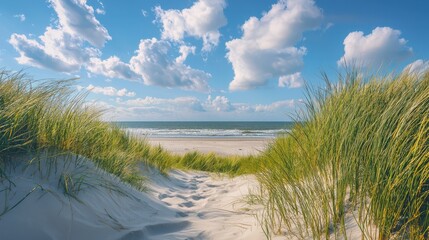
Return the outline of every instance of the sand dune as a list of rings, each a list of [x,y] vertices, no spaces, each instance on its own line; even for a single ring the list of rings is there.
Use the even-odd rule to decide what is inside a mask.
[[[21,157],[9,160],[18,164],[8,169],[9,181],[1,182],[0,204],[1,208],[0,227],[1,239],[110,239],[114,240],[139,239],[264,239],[265,235],[252,214],[259,209],[252,210],[241,201],[257,184],[253,177],[221,178],[201,172],[172,171],[167,178],[154,170],[143,167],[143,173],[149,177],[148,192],[140,192],[121,182],[116,178],[98,169],[88,160],[74,156],[62,156],[50,157],[45,154],[29,165],[25,164],[32,156]],[[65,191],[67,183],[68,191]]]
[[[161,175],[157,170],[141,165],[142,175],[147,176],[147,191],[141,192],[122,182],[117,178],[95,167],[92,161],[73,155],[57,155],[45,152],[37,158],[27,155],[8,159],[6,171],[8,178],[0,182],[0,231],[2,240],[29,239],[40,240],[51,239],[90,240],[94,239],[117,240],[132,240],[153,239],[157,240],[180,239],[267,239],[255,215],[260,216],[263,211],[262,206],[245,204],[248,194],[258,190],[258,184],[254,176],[243,176],[232,178],[222,177],[204,172],[192,171],[188,172],[173,170],[167,176]],[[361,239],[362,236],[353,215],[350,215],[346,223],[349,239]],[[290,233],[282,232],[283,236],[269,236],[273,239],[295,239]]]

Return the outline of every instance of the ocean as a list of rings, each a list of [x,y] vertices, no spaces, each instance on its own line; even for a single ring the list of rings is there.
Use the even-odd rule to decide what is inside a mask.
[[[263,138],[271,138],[289,131],[294,124],[291,122],[242,122],[234,121],[230,122],[190,121],[171,122],[155,121],[143,121],[141,122],[116,122],[114,123],[132,133],[148,137],[161,138],[171,138],[178,137],[182,138],[191,137],[195,138],[200,137],[225,138],[223,137]]]

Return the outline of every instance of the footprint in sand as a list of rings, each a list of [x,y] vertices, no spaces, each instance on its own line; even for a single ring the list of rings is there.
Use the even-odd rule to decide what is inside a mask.
[[[212,188],[218,187],[221,185],[211,184],[206,184],[207,187]]]
[[[196,201],[203,199],[207,198],[206,197],[199,195],[198,195],[191,196],[192,199]]]
[[[187,227],[191,224],[189,221],[183,221],[181,222],[165,223],[150,225],[145,227],[145,231],[147,232],[149,236],[157,235],[161,235],[179,231],[186,228]]]
[[[176,212],[176,215],[175,215],[177,218],[182,217],[180,218],[184,217],[188,217],[190,215],[184,212]]]
[[[178,206],[183,207],[191,208],[192,207],[196,205],[192,202],[190,201],[186,201],[188,202],[184,202],[178,205]]]
[[[160,194],[158,195],[158,199],[163,200],[163,199],[171,197],[170,195],[166,194],[162,193],[164,194]]]

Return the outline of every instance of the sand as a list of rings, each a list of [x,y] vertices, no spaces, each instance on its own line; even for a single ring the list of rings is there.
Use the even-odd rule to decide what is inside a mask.
[[[7,169],[8,180],[0,181],[0,231],[2,240],[13,239],[104,239],[108,240],[167,239],[261,239],[266,238],[254,214],[262,210],[261,206],[248,206],[244,201],[249,192],[258,188],[257,180],[252,176],[244,176],[231,179],[196,171],[187,172],[172,170],[167,177],[155,170],[142,165],[141,172],[148,177],[147,192],[141,192],[121,182],[115,177],[96,168],[90,160],[76,156],[50,156],[53,154],[43,154],[40,158],[35,159],[31,156],[25,155],[10,160],[13,166]],[[69,190],[65,190],[65,179],[69,179],[67,186]],[[32,159],[31,165],[26,163]]]
[[[258,191],[259,186],[254,176],[244,176],[229,178],[198,171],[184,171],[172,170],[166,177],[156,170],[141,164],[141,173],[147,177],[147,191],[141,192],[122,182],[114,176],[95,167],[92,161],[75,155],[57,156],[44,153],[36,159],[30,155],[21,155],[9,160],[5,173],[9,177],[0,181],[0,231],[2,240],[15,239],[31,239],[35,240],[54,239],[84,240],[88,239],[127,240],[211,239],[256,240],[267,238],[256,217],[263,213],[263,207],[259,205],[247,205],[248,194]],[[256,152],[265,146],[267,140],[231,140],[225,141],[204,139],[159,139],[159,143],[169,149],[175,149],[178,153],[188,151],[191,145],[191,150],[218,151],[223,154],[239,154]],[[354,219],[350,217],[346,227],[353,232],[350,239],[361,239],[362,236]],[[273,239],[294,239],[286,233],[282,236],[269,236]]]
[[[264,150],[272,139],[270,138],[199,138],[154,138],[148,137],[147,140],[153,145],[160,145],[166,149],[174,153],[181,154],[192,151],[197,151],[205,153],[214,152],[221,155],[247,155],[251,154],[255,155],[259,153]]]

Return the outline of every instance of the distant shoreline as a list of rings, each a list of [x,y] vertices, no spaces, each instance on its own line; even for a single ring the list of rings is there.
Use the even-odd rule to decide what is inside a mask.
[[[230,155],[255,155],[266,149],[267,145],[275,138],[259,137],[160,137],[151,137],[149,136],[145,138],[153,145],[160,145],[170,152],[177,154],[184,154],[188,152],[198,151],[204,153],[210,153],[211,152],[225,156]]]

